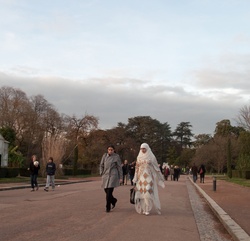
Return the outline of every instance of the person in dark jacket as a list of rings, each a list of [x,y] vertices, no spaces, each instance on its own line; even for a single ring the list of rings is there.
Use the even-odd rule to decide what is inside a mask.
[[[47,176],[46,185],[44,189],[44,190],[48,192],[50,184],[52,187],[53,192],[55,188],[55,176],[56,166],[54,162],[53,161],[53,157],[50,157],[46,166],[46,170]]]
[[[125,185],[127,185],[129,170],[129,165],[127,160],[126,159],[122,165],[123,176],[123,180],[122,184]]]
[[[136,161],[133,161],[133,162],[129,164],[129,174],[132,187],[133,185],[133,181],[132,181],[134,177],[135,173],[135,171]]]
[[[117,200],[113,195],[114,188],[118,187],[122,183],[123,173],[122,174],[121,160],[118,154],[115,153],[115,150],[113,145],[109,145],[107,149],[107,153],[105,153],[102,157],[100,164],[100,174],[102,177],[102,189],[103,187],[106,194],[106,212],[109,213],[111,209],[111,205],[112,205],[112,209],[114,208],[117,202]]]
[[[198,173],[198,168],[194,162],[191,171],[192,169],[193,181],[195,184],[197,179]]]
[[[180,176],[180,170],[179,166],[175,165],[177,166],[174,166],[174,173],[173,177],[174,181],[178,181]]]
[[[36,155],[32,155],[31,159],[32,159],[29,166],[28,170],[30,171],[31,188],[31,191],[35,191],[35,186],[37,191],[39,188],[37,180],[38,172],[40,168],[39,162],[37,161],[37,157]]]
[[[199,169],[198,172],[200,176],[200,183],[204,183],[205,173],[206,173],[206,169],[204,164],[202,164]]]

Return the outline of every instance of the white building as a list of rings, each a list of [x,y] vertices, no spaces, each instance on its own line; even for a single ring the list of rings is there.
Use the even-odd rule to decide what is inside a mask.
[[[5,140],[1,134],[0,135],[0,165],[1,167],[5,167],[8,166],[8,150],[9,142]]]

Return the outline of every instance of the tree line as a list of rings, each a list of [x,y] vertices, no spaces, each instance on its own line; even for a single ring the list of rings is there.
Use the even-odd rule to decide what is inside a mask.
[[[245,170],[250,168],[250,152],[249,148],[250,140],[250,107],[246,106],[240,109],[237,121],[238,126],[232,126],[229,120],[225,119],[216,123],[214,135],[204,134],[193,135],[192,130],[192,126],[190,122],[182,122],[177,125],[173,132],[168,122],[163,123],[148,116],[139,116],[128,118],[128,123],[117,123],[117,126],[111,129],[103,130],[98,127],[99,120],[96,116],[86,114],[81,117],[60,114],[53,105],[46,100],[42,95],[38,95],[29,97],[21,89],[5,86],[0,88],[0,132],[5,139],[9,142],[9,167],[24,167],[28,165],[31,155],[36,154],[40,159],[40,164],[44,167],[49,157],[52,155],[57,165],[60,165],[72,167],[75,174],[78,168],[85,168],[90,169],[94,172],[97,172],[100,158],[108,145],[112,143],[116,148],[117,153],[121,156],[122,160],[127,159],[130,163],[136,159],[141,143],[145,142],[148,143],[154,152],[159,163],[163,164],[164,162],[186,168],[191,166],[194,161],[196,165],[205,164],[208,171],[213,172],[229,172],[229,176],[232,169]]]

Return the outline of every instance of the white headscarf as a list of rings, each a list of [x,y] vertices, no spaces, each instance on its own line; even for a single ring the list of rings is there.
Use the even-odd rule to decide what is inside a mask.
[[[151,149],[147,143],[142,143],[140,147],[141,148],[145,148],[147,150],[144,154],[140,148],[140,150],[138,155],[137,160],[146,160],[155,161],[157,162],[156,158],[152,151],[151,150]]]

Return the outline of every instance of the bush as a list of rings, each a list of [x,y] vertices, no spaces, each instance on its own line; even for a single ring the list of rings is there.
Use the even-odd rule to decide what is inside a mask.
[[[237,178],[239,178],[250,179],[250,171],[248,170],[243,170],[245,171],[239,170],[241,171],[237,170],[233,170],[232,173],[232,177]]]
[[[0,177],[3,178],[8,178],[15,177],[19,175],[19,168],[0,168]]]
[[[1,168],[0,169],[0,178],[11,178],[16,177],[20,175],[20,176],[29,177],[30,175],[29,169],[28,171],[27,168],[15,168],[7,167],[3,167]]]
[[[8,175],[8,168],[0,168],[0,178],[6,178]]]

